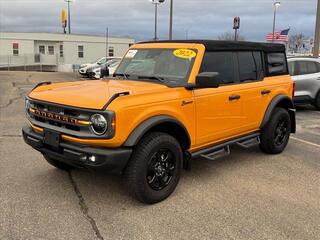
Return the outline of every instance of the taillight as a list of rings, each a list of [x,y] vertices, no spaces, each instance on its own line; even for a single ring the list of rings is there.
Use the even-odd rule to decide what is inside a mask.
[[[292,99],[294,97],[295,93],[296,84],[297,83],[293,82],[292,96]]]

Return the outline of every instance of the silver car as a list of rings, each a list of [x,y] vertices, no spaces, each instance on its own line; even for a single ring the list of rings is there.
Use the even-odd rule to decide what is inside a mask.
[[[290,74],[296,85],[295,90],[296,88],[294,99],[295,104],[311,104],[315,106],[320,111],[320,58],[304,57],[294,57],[292,58],[288,58],[288,65]]]

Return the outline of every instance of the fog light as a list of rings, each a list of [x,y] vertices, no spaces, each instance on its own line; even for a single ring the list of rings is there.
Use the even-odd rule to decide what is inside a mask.
[[[96,156],[93,155],[88,158],[90,160],[88,161],[95,162],[96,160]]]

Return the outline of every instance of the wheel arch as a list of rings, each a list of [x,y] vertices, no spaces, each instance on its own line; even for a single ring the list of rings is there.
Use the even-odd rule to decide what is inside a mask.
[[[284,95],[281,94],[274,97],[269,104],[266,111],[262,122],[260,126],[260,129],[263,129],[269,121],[275,108],[280,107],[288,110],[290,116],[291,122],[291,132],[294,133],[296,132],[296,124],[295,111],[295,107],[293,101],[288,96]]]
[[[137,126],[130,134],[123,145],[123,146],[128,147],[132,147],[136,145],[146,133],[153,131],[157,131],[166,133],[176,138],[185,151],[190,148],[191,142],[189,134],[185,126],[178,120],[170,116],[164,115],[160,115],[158,116],[152,117],[144,121]]]

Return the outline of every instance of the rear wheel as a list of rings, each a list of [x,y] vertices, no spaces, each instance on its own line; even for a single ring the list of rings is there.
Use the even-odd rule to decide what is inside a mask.
[[[59,169],[67,171],[69,170],[73,170],[71,169],[75,168],[67,164],[61,162],[52,158],[47,155],[43,155],[47,162],[51,165]]]
[[[139,143],[136,147],[125,171],[125,180],[131,194],[137,199],[142,202],[151,204],[152,203],[156,203],[161,201],[168,197],[175,189],[179,181],[181,172],[183,155],[181,147],[177,140],[170,135],[158,132],[153,132],[146,135]]]
[[[320,92],[319,92],[316,97],[314,105],[315,106],[317,110],[320,110]]]
[[[271,154],[276,154],[280,153],[284,150],[288,143],[291,130],[291,123],[290,116],[287,110],[282,108],[276,108],[273,112],[270,120],[265,128],[261,130],[260,138],[261,142],[260,147],[263,152]]]

